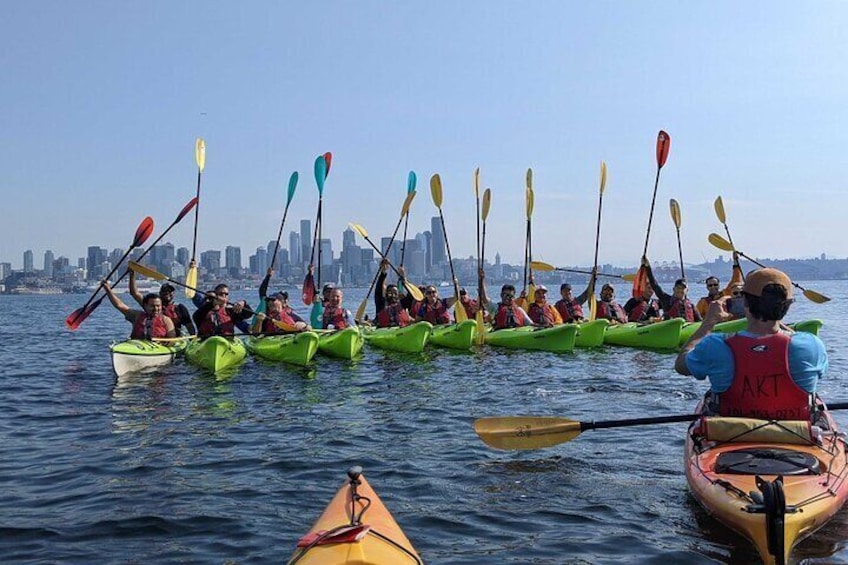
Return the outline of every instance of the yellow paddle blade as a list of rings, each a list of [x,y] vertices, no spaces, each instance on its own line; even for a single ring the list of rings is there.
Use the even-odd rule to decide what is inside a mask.
[[[435,174],[431,177],[430,184],[432,198],[434,203],[437,208],[441,208],[443,194],[441,180],[439,174]]]
[[[589,321],[594,321],[597,316],[597,299],[593,289],[589,296],[589,300],[590,312]]]
[[[185,296],[190,299],[194,298],[196,292],[195,290],[197,286],[197,267],[190,267],[186,275],[186,281]]]
[[[531,219],[533,211],[534,205],[534,195],[533,191],[531,187],[526,187],[526,216],[528,220]]]
[[[455,317],[457,324],[468,320],[468,316],[464,306],[460,303],[458,295],[455,304]]]
[[[557,268],[547,263],[539,261],[531,261],[530,264],[532,270],[546,272],[554,271]]]
[[[814,291],[806,289],[803,292],[804,296],[810,300],[815,303],[821,304],[827,302],[831,300],[831,298]]]
[[[155,270],[140,264],[134,261],[129,261],[129,268],[137,273],[142,275],[146,277],[158,280],[166,280],[167,278],[165,275]]]
[[[626,281],[631,282],[635,281],[637,274],[633,273],[635,274],[628,274],[622,275],[622,279]]]
[[[409,281],[404,280],[404,286],[409,294],[417,301],[422,301],[424,298],[424,296],[420,289],[414,284]]]
[[[416,190],[408,193],[405,199],[404,203],[402,207],[401,218],[408,214],[412,202],[416,194]]]
[[[538,449],[548,447],[569,441],[581,434],[580,422],[554,417],[489,417],[476,420],[474,424],[475,431],[483,442],[496,449],[509,450]]]
[[[672,198],[669,203],[670,207],[670,213],[673,221],[677,229],[680,229],[682,220],[681,215],[679,204],[676,200]]]
[[[711,233],[708,237],[708,241],[714,246],[722,250],[731,252],[735,250],[734,249],[733,245],[725,239],[719,235],[715,233]]]
[[[355,231],[362,237],[366,240],[368,238],[368,234],[364,227],[359,224],[353,223],[349,223],[349,226]]]
[[[366,296],[361,303],[358,308],[355,315],[355,319],[358,323],[362,320],[366,310],[369,297],[370,296]]]
[[[526,188],[532,190],[533,186],[533,173],[532,168],[528,168],[526,175]]]
[[[197,167],[201,173],[205,169],[205,141],[201,138],[197,138],[196,141],[195,154]]]
[[[478,166],[475,170],[474,175],[474,190],[475,198],[479,200],[479,180],[480,170]]]
[[[536,287],[534,283],[530,283],[528,287],[527,296],[527,305],[531,304],[535,302],[535,295]]]
[[[600,171],[600,194],[602,195],[604,192],[607,179],[607,166],[605,162],[601,160]]]
[[[481,217],[482,221],[485,222],[487,218],[489,212],[491,200],[491,189],[487,188],[484,192],[483,199]]]
[[[475,338],[478,345],[483,345],[485,341],[486,327],[484,321],[484,317],[482,307],[476,312],[476,334]]]
[[[723,204],[722,197],[718,196],[714,203],[714,208],[717,216],[719,220],[722,224],[726,224],[726,217],[725,210]]]

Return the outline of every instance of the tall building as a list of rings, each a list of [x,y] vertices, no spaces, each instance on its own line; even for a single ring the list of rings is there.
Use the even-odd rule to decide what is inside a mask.
[[[331,239],[327,238],[322,238],[320,243],[321,259],[321,266],[331,266],[333,263],[333,256],[332,243]]]
[[[185,247],[181,247],[176,250],[176,261],[184,266],[188,266],[190,260],[189,249]]]
[[[242,268],[240,247],[236,246],[227,246],[225,250],[226,266],[230,274],[237,274]]]
[[[50,250],[46,250],[44,254],[43,270],[45,278],[53,278],[54,264],[55,258],[53,252]]]
[[[251,272],[255,274],[264,275],[270,265],[271,257],[267,254],[267,248],[259,247],[256,249],[255,260],[254,258],[255,264],[251,266]]]
[[[23,271],[26,273],[30,273],[34,272],[34,258],[32,250],[26,250],[23,255]]]
[[[111,270],[112,267],[117,266],[119,262],[123,256],[124,250],[120,248],[114,248],[111,252],[107,258],[110,265],[109,269]],[[103,273],[104,275],[108,273],[108,271]]]
[[[425,264],[426,272],[429,272],[432,267],[432,233],[429,231],[424,231],[422,235],[424,236],[425,242],[423,248],[425,251]]]
[[[303,262],[301,236],[295,231],[291,231],[289,235],[289,240],[290,262],[293,265],[301,265]]]
[[[441,265],[446,262],[446,252],[445,247],[444,232],[442,228],[440,217],[433,217],[431,220],[431,232],[432,236],[431,243],[431,266]]]
[[[300,222],[301,255],[301,264],[309,262],[311,258],[311,243],[312,241],[311,224],[310,220],[306,219],[302,219]]]
[[[218,250],[209,250],[200,253],[200,266],[204,268],[214,276],[217,276],[221,266],[221,252]]]
[[[348,246],[356,245],[356,232],[352,228],[348,227],[343,233],[343,243],[342,247],[343,249]]]
[[[88,273],[88,279],[98,279],[100,274],[99,267],[107,260],[107,250],[98,246],[89,246],[87,252],[85,267]]]
[[[2,281],[11,275],[12,271],[11,267],[11,263],[5,262],[0,264],[0,281]]]

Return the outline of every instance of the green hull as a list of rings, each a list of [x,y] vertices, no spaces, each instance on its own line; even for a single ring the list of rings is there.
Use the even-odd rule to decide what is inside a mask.
[[[788,326],[797,331],[811,333],[818,336],[819,331],[823,324],[823,321],[819,319],[813,319],[790,324]]]
[[[605,344],[629,347],[667,350],[677,348],[680,340],[680,332],[685,320],[677,318],[656,323],[643,325],[633,322],[609,326],[606,331],[604,339]]]
[[[338,358],[351,359],[360,353],[365,343],[359,328],[346,328],[342,330],[321,330],[317,331],[319,336],[318,347],[319,351],[326,355]]]
[[[185,354],[188,361],[196,365],[216,373],[235,366],[245,358],[247,352],[244,343],[237,337],[226,338],[219,336],[213,336],[203,340],[193,341],[186,349]]]
[[[405,327],[375,328],[363,329],[363,336],[369,344],[382,349],[410,353],[417,353],[423,350],[432,330],[432,324],[422,321]]]
[[[317,333],[310,331],[300,333],[264,336],[260,337],[250,336],[247,340],[246,347],[251,353],[269,361],[287,363],[300,366],[304,366],[311,362],[318,349],[319,338]]]
[[[447,348],[465,350],[469,349],[474,345],[476,334],[476,328],[477,324],[475,320],[468,320],[459,323],[440,325],[434,326],[429,339],[429,343],[436,346]]]
[[[577,326],[573,324],[563,324],[549,328],[521,327],[496,330],[487,334],[485,340],[487,344],[498,347],[546,351],[551,352],[570,352],[574,349],[577,331]]]
[[[164,366],[171,364],[177,355],[185,350],[191,338],[170,342],[161,342],[132,339],[112,344],[110,348],[113,369],[118,378],[129,373],[142,371]]]
[[[575,347],[584,348],[588,348],[599,347],[603,345],[605,333],[610,321],[604,319],[598,319],[590,322],[584,322],[577,325],[577,333],[575,343]]]
[[[734,333],[742,331],[746,328],[747,322],[746,318],[735,320],[716,324],[713,329],[713,333]],[[787,325],[796,331],[801,331],[811,333],[817,335],[823,323],[821,320],[815,319],[797,322]],[[701,325],[701,322],[693,322],[691,323],[686,323],[681,330],[680,340],[679,343],[681,346],[686,343]]]

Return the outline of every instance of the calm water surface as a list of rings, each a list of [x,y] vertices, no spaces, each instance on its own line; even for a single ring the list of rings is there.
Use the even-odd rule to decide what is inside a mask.
[[[359,360],[348,362],[319,357],[311,370],[277,366],[249,359],[230,377],[216,378],[182,362],[159,372],[115,380],[107,348],[110,342],[128,335],[129,325],[105,302],[75,333],[64,329],[63,318],[86,300],[84,296],[0,297],[0,305],[0,523],[0,563],[283,563],[344,479],[347,467],[359,464],[426,562],[437,564],[753,563],[757,558],[750,545],[708,517],[689,495],[682,465],[685,423],[588,432],[571,442],[541,451],[501,452],[488,449],[473,433],[474,418],[497,415],[556,415],[581,420],[641,417],[691,412],[706,385],[672,372],[673,355],[616,348],[562,355],[483,350],[468,354],[437,350],[410,356],[367,349]],[[831,366],[820,392],[830,401],[847,401],[848,331],[840,323],[848,314],[848,282],[811,282],[806,285],[835,298],[823,307],[800,298],[788,319],[822,318]],[[848,563],[848,511],[844,511],[794,554],[808,563]],[[354,310],[365,291],[351,290],[346,304]],[[836,420],[848,428],[848,413],[840,412]]]

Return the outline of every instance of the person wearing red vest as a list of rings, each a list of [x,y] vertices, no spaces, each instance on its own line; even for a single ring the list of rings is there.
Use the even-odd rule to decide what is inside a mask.
[[[600,293],[600,299],[597,303],[597,307],[596,318],[609,320],[611,324],[622,323],[627,323],[627,316],[624,309],[615,301],[615,291],[611,284],[604,284]]]
[[[174,302],[175,288],[171,283],[165,283],[160,287],[159,296],[162,302],[162,310],[163,314],[171,319],[174,325],[177,335],[196,335],[196,330],[190,314],[188,310],[184,305]],[[135,271],[130,271],[129,290],[131,295],[139,305],[143,306],[143,297],[137,288]],[[186,333],[181,332],[183,327],[186,329]]]
[[[266,305],[266,309],[264,313],[257,313],[256,318],[251,328],[251,333],[256,334],[270,335],[300,332],[310,329],[308,325],[301,320],[295,320],[284,310],[282,301],[279,293],[265,298]],[[274,321],[280,322],[288,327],[281,327],[274,323]]]
[[[460,288],[459,295],[461,304],[464,308],[468,319],[472,320],[476,318],[477,312],[481,310],[480,302],[479,300],[471,299],[470,296],[465,288]],[[490,321],[490,316],[488,311],[483,308],[482,310],[483,314],[483,318],[486,322]]]
[[[322,329],[333,329],[340,330],[349,327],[356,327],[356,323],[354,317],[349,310],[342,307],[343,295],[343,291],[338,288],[334,288],[324,309],[322,316]]]
[[[222,336],[233,336],[237,322],[250,318],[254,313],[248,309],[244,299],[235,303],[229,303],[229,287],[224,284],[220,284],[215,287],[214,291],[205,295],[203,303],[192,316],[198,331],[198,335],[201,339],[215,335]]]
[[[141,298],[143,310],[134,310],[129,308],[115,293],[107,281],[102,281],[101,285],[104,289],[112,305],[124,315],[125,319],[133,324],[130,339],[172,338],[176,336],[174,325],[172,320],[163,314],[161,298],[156,294],[150,293]]]
[[[404,327],[412,323],[412,319],[403,303],[412,298],[405,295],[402,297],[399,290],[403,285],[386,284],[386,280],[388,261],[383,259],[374,292],[375,304],[375,325],[379,327]],[[402,266],[400,272],[404,273]]]
[[[688,288],[686,280],[682,278],[676,280],[673,289],[673,294],[669,295],[659,286],[652,272],[651,266],[647,258],[643,256],[642,261],[642,266],[645,267],[649,282],[651,286],[656,294],[662,308],[664,319],[682,318],[687,322],[701,321],[701,316],[687,296]]]
[[[624,305],[624,309],[628,316],[628,321],[633,322],[653,322],[662,318],[662,314],[660,305],[658,299],[652,299],[653,295],[653,289],[650,284],[647,284],[641,296],[629,299]]]
[[[480,299],[483,305],[488,308],[493,320],[493,330],[535,325],[527,313],[519,306],[515,302],[515,287],[510,284],[503,285],[501,289],[501,302],[493,306],[488,298],[484,281],[484,272],[480,268],[478,272],[479,280],[479,286],[481,290],[481,295]]]
[[[438,289],[433,285],[427,285],[424,290],[424,300],[414,306],[415,321],[427,321],[434,325],[443,325],[451,323],[451,319],[449,309],[454,305],[456,301],[454,297],[442,298],[439,296]]]
[[[803,332],[785,332],[780,324],[793,301],[792,284],[788,276],[776,269],[764,268],[749,273],[744,284],[743,292],[747,325],[745,330],[737,334],[711,333],[715,324],[733,318],[727,310],[729,297],[722,297],[712,302],[701,326],[683,347],[675,362],[675,370],[684,375],[692,375],[701,380],[709,377],[711,389],[711,406],[716,407],[719,415],[781,420],[809,420],[818,382],[827,370],[828,362],[824,345],[816,335]]]
[[[546,299],[547,293],[547,288],[543,285],[538,285],[535,290],[535,301],[531,303],[527,311],[528,315],[535,325],[543,327],[550,327],[562,324],[563,320],[558,311],[553,305],[548,304]]]
[[[557,301],[554,305],[564,323],[574,322],[577,323],[585,320],[585,315],[582,306],[588,299],[593,287],[593,282],[594,274],[583,293],[575,298],[573,295],[572,286],[568,283],[564,283],[560,285],[561,300]]]

